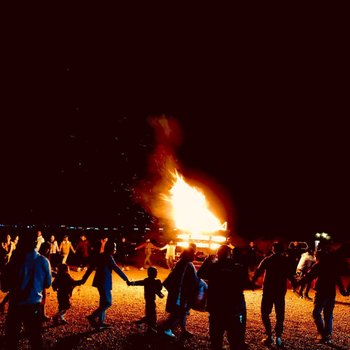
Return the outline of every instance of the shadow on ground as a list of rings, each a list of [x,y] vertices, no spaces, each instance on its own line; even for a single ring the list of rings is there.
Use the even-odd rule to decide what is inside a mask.
[[[70,350],[75,348],[87,337],[89,337],[98,331],[93,330],[93,331],[84,332],[71,335],[59,339],[59,340],[52,348],[52,349],[59,350]]]
[[[166,336],[161,334],[143,333],[137,333],[135,334],[131,334],[128,338],[123,350],[132,350],[136,349],[141,350],[149,349],[156,350],[165,350],[163,349],[172,350],[180,350],[184,349],[184,341],[171,339]]]

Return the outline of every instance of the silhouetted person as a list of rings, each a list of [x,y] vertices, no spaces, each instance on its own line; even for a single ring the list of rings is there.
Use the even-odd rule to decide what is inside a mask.
[[[175,334],[173,332],[174,329],[179,323],[181,328],[181,337],[184,339],[192,336],[192,334],[186,330],[186,324],[187,316],[191,307],[191,303],[195,294],[196,289],[199,283],[199,279],[195,268],[193,262],[195,254],[195,250],[192,248],[186,248],[182,253],[180,258],[173,269],[163,283],[163,286],[168,290],[168,294],[166,304],[166,311],[170,314],[165,324],[165,329],[164,333],[168,336],[175,338]]]
[[[332,344],[333,313],[336,295],[336,286],[338,286],[341,294],[345,296],[350,294],[345,290],[338,272],[339,268],[334,257],[329,253],[320,250],[316,252],[316,263],[312,266],[310,270],[299,282],[300,283],[313,281],[311,280],[316,279],[315,289],[316,291],[314,302],[313,317],[319,334],[318,341],[328,344]],[[323,313],[323,319],[322,316],[322,311]]]
[[[79,242],[77,244],[75,249],[76,253],[76,258],[78,269],[84,268],[83,269],[87,267],[89,259],[90,254],[91,246],[89,241],[83,233],[82,235],[81,233]]]
[[[229,246],[223,245],[218,249],[217,260],[213,262],[212,257],[209,257],[203,264],[198,271],[198,277],[206,279],[208,283],[207,307],[209,312],[209,328],[211,347],[212,350],[222,350],[224,334],[226,330],[230,349],[247,349],[245,342],[246,306],[243,291],[249,284],[248,273],[247,269],[241,264],[235,260],[235,255]]]
[[[94,327],[101,330],[111,327],[104,322],[107,309],[112,306],[112,272],[115,271],[125,282],[129,283],[128,278],[115,262],[113,256],[116,251],[116,244],[112,241],[108,240],[104,247],[104,252],[98,255],[96,261],[96,272],[93,281],[93,286],[97,288],[99,293],[100,299],[99,307],[90,315],[87,318],[90,324]],[[85,283],[91,271],[89,268],[82,278],[82,283]]]
[[[247,248],[247,250],[245,256],[246,266],[247,264],[249,276],[251,276],[252,277],[261,259],[262,253],[253,241],[252,240]]]
[[[40,245],[39,253],[50,261],[50,245],[48,241],[44,240],[42,236],[40,235],[41,231],[38,231],[37,244],[37,248],[39,242],[42,241]],[[50,318],[46,313],[46,304],[47,296],[46,289],[44,289],[43,293],[43,297],[41,305],[41,312],[42,320],[45,322],[50,320]],[[51,267],[51,262],[50,265]]]
[[[302,253],[301,248],[301,246],[297,243],[299,242],[291,242],[286,252],[286,254],[289,260],[290,265],[291,263],[291,268],[295,274],[295,272],[298,264]],[[293,286],[292,291],[295,292],[296,292],[295,288]]]
[[[36,251],[37,237],[36,232],[31,231],[24,234],[19,241],[18,249],[10,262],[7,266],[1,290],[10,292],[9,305],[6,323],[5,335],[6,349],[17,349],[22,323],[29,337],[32,349],[42,349],[42,328],[41,305],[43,297],[43,292],[45,288],[49,288],[51,284],[51,270],[49,261]]]
[[[252,282],[255,283],[259,276],[264,273],[263,288],[263,293],[261,305],[261,311],[262,319],[267,337],[262,340],[265,345],[269,345],[273,343],[272,331],[270,317],[273,307],[275,308],[276,318],[275,333],[277,346],[282,346],[282,337],[285,312],[285,296],[287,289],[287,278],[291,281],[293,286],[295,286],[294,271],[287,257],[283,253],[283,245],[279,242],[274,242],[272,248],[272,254],[262,260],[254,275]]]
[[[155,301],[156,299],[156,295],[161,298],[165,297],[161,292],[162,288],[162,284],[160,280],[156,279],[157,275],[157,269],[154,267],[149,267],[147,271],[148,277],[142,280],[134,281],[129,283],[129,285],[136,286],[144,286],[145,310],[145,317],[135,322],[138,325],[145,323],[148,325],[148,330],[155,331],[156,329],[156,323],[157,319],[156,312],[156,305]]]
[[[101,233],[103,233],[99,239],[95,241],[91,248],[91,251],[88,260],[88,267],[85,272],[82,279],[84,284],[86,282],[91,273],[95,271],[99,262],[101,254],[105,253],[104,252],[105,246],[108,241],[108,234],[103,232]],[[114,253],[113,251],[112,256]]]
[[[139,249],[143,248],[144,250],[145,257],[143,265],[140,269],[141,270],[150,266],[152,266],[151,257],[154,248],[155,249],[159,249],[159,248],[152,244],[150,240],[151,239],[146,239],[146,241],[135,248],[135,250],[139,250]]]
[[[121,265],[123,271],[126,270],[128,271],[129,269],[128,264],[129,246],[126,237],[122,237],[122,239],[120,243],[118,244],[117,249],[117,253],[118,259]]]
[[[65,264],[60,264],[58,268],[57,274],[52,284],[53,291],[57,291],[58,307],[58,313],[54,317],[55,323],[60,324],[60,323],[64,324],[68,323],[65,318],[66,313],[71,306],[70,300],[74,287],[83,283],[79,280],[79,281],[75,280],[70,276],[69,271],[69,266]]]

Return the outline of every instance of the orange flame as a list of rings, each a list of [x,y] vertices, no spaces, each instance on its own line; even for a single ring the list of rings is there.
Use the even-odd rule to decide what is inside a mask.
[[[204,194],[197,188],[189,185],[177,171],[172,174],[174,181],[168,195],[163,198],[171,204],[171,214],[175,227],[183,232],[187,232],[198,235],[212,233],[221,230],[226,230],[225,223],[221,223],[219,219],[209,210],[209,205]]]

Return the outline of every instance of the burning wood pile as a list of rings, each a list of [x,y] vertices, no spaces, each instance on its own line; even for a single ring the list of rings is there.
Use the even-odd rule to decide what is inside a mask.
[[[172,221],[174,226],[179,233],[177,234],[178,246],[185,248],[193,241],[198,248],[205,248],[210,251],[215,251],[222,243],[226,241],[226,237],[224,234],[227,230],[227,222],[222,223],[210,210],[208,202],[204,194],[197,188],[189,185],[176,170],[173,174],[174,181],[169,193],[163,195],[163,199],[170,203]]]

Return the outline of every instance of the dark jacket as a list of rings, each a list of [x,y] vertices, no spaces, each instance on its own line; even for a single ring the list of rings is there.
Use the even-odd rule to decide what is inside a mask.
[[[112,290],[112,271],[115,271],[124,281],[128,281],[128,278],[118,266],[112,256],[105,253],[103,253],[98,256],[96,263],[96,272],[93,281],[93,286],[99,288],[103,288],[107,290]]]
[[[79,281],[74,280],[69,274],[70,273],[65,273],[61,274],[58,274],[54,280],[52,284],[53,291],[57,291],[57,296],[60,308],[64,309],[68,309],[70,306],[70,298],[72,294],[74,287],[81,284],[81,282]]]
[[[199,281],[196,270],[192,262],[184,259],[180,259],[175,266],[166,279],[164,280],[163,285],[168,291],[168,295],[166,305],[166,311],[171,313],[175,311],[177,307],[188,309],[191,307]]]
[[[295,285],[294,272],[293,268],[289,261],[287,257],[282,254],[276,253],[278,254],[273,254],[263,259],[255,273],[253,278],[253,282],[255,282],[259,276],[265,272],[263,284],[263,294],[281,295],[285,295],[287,288],[287,278],[291,281],[293,285]]]
[[[339,269],[334,259],[330,258],[330,257],[322,261],[318,261],[313,265],[309,271],[299,282],[300,284],[304,281],[311,281],[316,278],[315,289],[317,294],[322,297],[331,298],[335,298],[336,294],[336,286],[338,286],[341,294],[345,295],[346,293],[345,289],[342,283],[339,273],[338,274]]]
[[[133,282],[133,285],[138,286],[144,286],[144,296],[146,301],[153,301],[156,299],[156,295],[157,295],[162,298],[162,294],[161,292],[162,288],[162,284],[160,280],[158,279],[151,278],[147,277],[147,278]]]
[[[244,265],[235,262],[231,259],[226,258],[210,264],[203,264],[198,272],[198,276],[207,280],[208,282],[207,308],[210,313],[214,312],[224,314],[237,314],[243,311],[244,296],[243,291],[248,286],[249,282],[247,269],[242,266]]]

